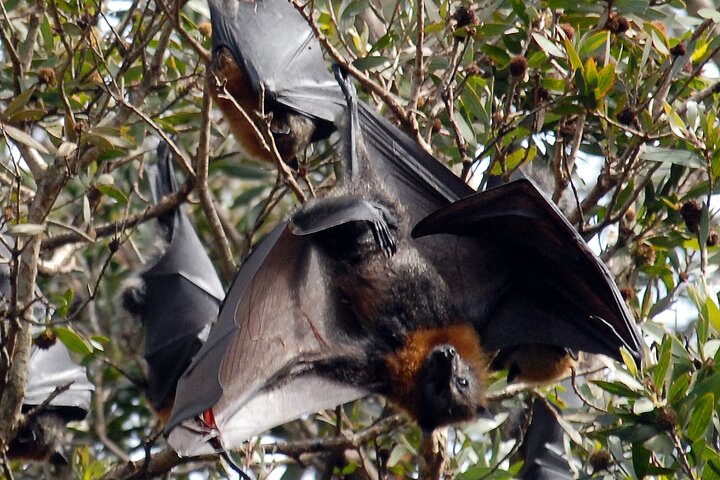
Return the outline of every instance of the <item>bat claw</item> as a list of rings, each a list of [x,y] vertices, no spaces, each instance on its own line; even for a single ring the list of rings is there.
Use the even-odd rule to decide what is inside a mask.
[[[394,255],[397,250],[397,242],[388,225],[385,221],[379,220],[372,223],[372,231],[376,242],[383,252],[388,258]]]

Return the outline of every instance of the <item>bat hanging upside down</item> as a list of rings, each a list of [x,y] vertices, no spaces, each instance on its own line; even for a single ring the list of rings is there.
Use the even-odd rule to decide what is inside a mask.
[[[287,1],[210,0],[213,51],[209,78],[212,94],[245,154],[253,158],[268,161],[273,160],[237,106],[242,108],[253,122],[257,123],[262,91],[265,113],[271,115],[270,129],[281,158],[290,165],[296,165],[298,156],[311,143],[328,137],[335,129],[336,122],[342,115],[344,103],[336,84],[328,75],[319,45],[305,21]]]
[[[343,139],[347,162],[344,186],[325,198],[307,204],[267,236],[240,269],[207,340],[179,381],[174,408],[168,423],[169,440],[178,453],[187,455],[237,447],[250,437],[305,414],[332,407],[372,393],[381,394],[412,415],[424,431],[470,419],[484,409],[484,385],[487,368],[507,368],[515,378],[538,382],[562,375],[570,364],[568,348],[620,358],[619,348],[624,345],[638,360],[642,354],[636,327],[608,273],[561,214],[528,180],[519,181],[457,200],[469,190],[465,184],[396,129],[357,102],[350,80],[339,78],[348,100],[349,119]],[[493,363],[485,352],[499,352]]]

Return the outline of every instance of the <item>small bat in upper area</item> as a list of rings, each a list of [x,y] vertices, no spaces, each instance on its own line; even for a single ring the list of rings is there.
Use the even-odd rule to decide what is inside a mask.
[[[141,319],[145,333],[145,359],[149,368],[147,396],[161,419],[167,420],[174,398],[178,379],[206,338],[211,325],[216,319],[224,293],[221,283],[203,245],[183,209],[179,206],[158,217],[158,224],[165,247],[163,253],[140,275],[141,285],[128,288],[123,294],[123,303],[126,309]],[[170,153],[167,144],[161,142],[157,151],[157,164],[148,169],[153,200],[156,204],[165,196],[177,190]]]
[[[86,369],[72,360],[67,349],[62,343],[56,341],[45,349],[33,345],[29,361],[22,410],[24,414],[30,414],[9,444],[7,455],[9,459],[44,461],[61,464],[67,463],[61,449],[68,422],[81,420],[85,418],[89,410],[94,385],[87,378]],[[0,295],[4,300],[10,298],[10,273],[7,263],[0,264]],[[39,319],[48,315],[45,306],[40,302],[36,302],[33,308],[33,315]],[[3,243],[0,243],[0,256],[10,260],[11,255]]]
[[[174,410],[168,423],[169,441],[182,455],[236,447],[249,437],[297,417],[372,393],[382,394],[410,414],[426,432],[442,425],[471,419],[484,408],[484,377],[493,352],[498,352],[492,365],[509,369],[517,379],[548,380],[565,373],[571,362],[566,349],[581,350],[620,358],[619,347],[626,347],[638,360],[642,355],[637,330],[608,273],[553,205],[527,181],[515,182],[456,201],[469,190],[460,180],[393,127],[386,124],[357,103],[350,81],[339,79],[348,99],[349,121],[343,136],[347,166],[345,185],[327,197],[302,206],[287,224],[280,225],[261,243],[239,271],[207,341],[180,380]]]
[[[573,477],[566,457],[563,439],[563,431],[557,419],[559,412],[553,412],[548,404],[537,398],[533,403],[530,423],[520,450],[524,453],[524,464],[520,474],[520,480],[571,480]]]
[[[234,102],[222,94],[225,89],[253,120],[258,120],[255,112],[259,110],[261,84],[264,91],[264,102],[267,113],[273,114],[270,126],[279,153],[286,163],[294,164],[297,156],[311,142],[326,138],[335,130],[336,123],[342,115],[344,102],[336,83],[328,72],[318,43],[308,25],[291,4],[284,0],[209,0],[212,26],[212,62],[210,70],[220,84],[211,79],[212,93],[232,131],[246,153],[252,157],[270,161],[271,158]]]

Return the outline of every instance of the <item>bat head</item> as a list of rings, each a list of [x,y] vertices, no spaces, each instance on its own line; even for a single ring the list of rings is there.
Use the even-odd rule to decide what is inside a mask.
[[[15,437],[10,443],[8,453],[8,458],[26,460],[49,461],[55,464],[68,464],[66,460],[58,449],[65,432],[65,422],[60,415],[53,412],[42,412],[31,420],[18,431]]]
[[[418,423],[424,430],[431,431],[438,427],[452,423],[471,419],[484,410],[482,390],[482,384],[477,373],[468,361],[464,359],[452,344],[441,344],[432,349],[425,359],[420,369],[418,377],[419,393],[421,398],[417,399],[420,406],[417,416]]]

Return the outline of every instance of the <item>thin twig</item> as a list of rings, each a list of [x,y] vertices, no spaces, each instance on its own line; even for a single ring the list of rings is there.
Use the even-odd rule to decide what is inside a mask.
[[[678,459],[683,470],[686,475],[693,480],[697,479],[697,476],[690,466],[687,456],[682,445],[681,439],[674,428],[670,431],[670,435],[673,441],[674,446],[678,453]]]
[[[208,170],[210,127],[210,117],[212,102],[209,83],[211,79],[207,79],[203,93],[202,116],[200,135],[196,159],[197,176],[198,183],[197,187],[202,207],[209,225],[220,251],[221,259],[221,265],[225,279],[232,279],[236,266],[230,246],[215,208],[208,185]]]
[[[195,179],[187,179],[180,187],[177,191],[162,198],[156,205],[148,206],[144,211],[95,229],[95,239],[123,232],[128,229],[133,228],[139,224],[164,214],[184,202],[192,189],[195,182]],[[70,243],[87,242],[84,237],[74,232],[51,237],[42,242],[42,251],[51,250]]]
[[[30,68],[35,50],[35,44],[41,23],[40,19],[44,17],[46,6],[45,0],[37,0],[33,11],[27,23],[27,31],[25,39],[20,46],[18,53],[18,58],[21,63],[23,70],[26,71]]]
[[[429,435],[423,435],[420,441],[419,452],[420,455],[418,463],[418,475],[421,480],[439,480],[442,476],[446,459],[447,445],[447,427],[443,428],[438,428]]]
[[[409,121],[412,126],[413,130],[419,132],[417,117],[417,109],[418,101],[422,85],[424,81],[424,57],[423,53],[424,41],[424,19],[425,15],[424,8],[424,1],[418,1],[415,3],[417,11],[417,35],[415,63],[413,74],[412,85],[410,97],[408,104]]]
[[[411,130],[412,136],[416,139],[423,149],[432,155],[432,150],[430,146],[422,137],[417,129],[413,127],[405,110],[395,98],[387,91],[381,87],[363,72],[358,69],[351,63],[330,43],[328,39],[323,33],[313,18],[311,13],[307,13],[305,9],[306,4],[302,3],[298,0],[290,0],[293,5],[300,13],[310,26],[315,36],[332,58],[359,81],[361,85],[382,99],[388,106],[393,113],[405,126]]]
[[[580,146],[582,142],[586,116],[586,111],[583,109],[577,116],[575,121],[573,138],[570,144],[570,152],[566,157],[564,154],[564,143],[560,143],[557,147],[559,151],[559,156],[558,161],[564,164],[566,170],[572,173],[576,157],[579,151]],[[560,172],[560,176],[556,176],[555,187],[552,198],[555,203],[559,202],[570,181],[569,174],[567,176],[560,165],[555,165],[555,171]]]
[[[210,63],[211,59],[210,53],[185,30],[180,21],[179,16],[179,12],[172,12],[167,4],[162,0],[155,0],[155,2],[171,20],[176,30],[183,38],[202,59],[206,63]]]
[[[2,455],[2,465],[6,480],[14,480],[12,469],[10,468],[9,461],[5,452],[3,452]]]
[[[73,382],[70,382],[64,385],[57,386],[40,404],[35,406],[25,414],[19,423],[18,429],[20,429],[26,425],[34,419],[48,407],[53,400],[70,388]]]

